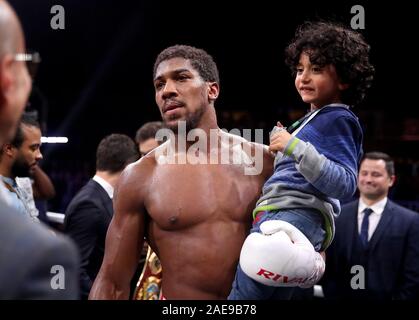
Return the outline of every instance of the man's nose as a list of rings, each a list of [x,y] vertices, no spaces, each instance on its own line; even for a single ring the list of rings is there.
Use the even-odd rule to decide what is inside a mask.
[[[36,160],[39,161],[43,159],[43,156],[41,152],[39,150],[36,154]]]
[[[364,176],[364,181],[367,183],[371,183],[372,181],[373,180],[371,175],[368,175]]]
[[[168,80],[165,84],[162,93],[162,95],[164,99],[170,98],[177,95],[177,92],[176,87],[174,81]]]

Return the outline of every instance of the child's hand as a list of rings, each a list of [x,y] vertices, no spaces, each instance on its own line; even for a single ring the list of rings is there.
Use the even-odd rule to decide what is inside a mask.
[[[271,136],[270,141],[269,151],[274,152],[279,152],[277,151],[283,152],[285,148],[292,136],[288,133],[283,125],[278,121],[277,123],[277,127],[281,129],[275,133]]]

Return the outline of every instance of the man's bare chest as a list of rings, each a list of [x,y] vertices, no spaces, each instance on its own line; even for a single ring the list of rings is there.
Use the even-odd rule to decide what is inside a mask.
[[[185,227],[203,222],[207,223],[225,220],[238,222],[247,221],[259,196],[263,182],[257,176],[245,176],[242,170],[230,165],[219,165],[215,166],[207,165],[168,165],[155,171],[145,203],[148,214],[162,229],[175,229]]]

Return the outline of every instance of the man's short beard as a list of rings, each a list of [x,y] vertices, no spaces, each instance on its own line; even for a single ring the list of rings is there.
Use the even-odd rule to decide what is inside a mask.
[[[186,119],[184,120],[186,123],[186,132],[188,132],[193,129],[197,128],[202,117],[204,113],[205,107],[202,106],[202,107],[197,110],[193,113],[192,114],[188,114]],[[178,124],[180,120],[177,121],[170,125],[169,126],[168,121],[164,120],[164,127],[172,131],[176,134],[178,134]]]
[[[13,164],[11,170],[12,176],[15,177],[29,177],[30,175],[30,166],[19,160],[16,160]]]

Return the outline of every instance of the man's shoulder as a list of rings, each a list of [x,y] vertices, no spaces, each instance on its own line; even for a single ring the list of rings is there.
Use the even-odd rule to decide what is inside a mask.
[[[262,170],[260,171],[265,178],[271,176],[273,172],[273,166],[275,157],[273,153],[269,151],[269,147],[261,143],[255,142],[250,141],[243,137],[236,135],[224,132],[225,136],[231,140],[229,143],[230,147],[233,149],[239,150],[247,155],[247,157],[253,161],[255,166],[258,167],[262,164]],[[235,148],[240,147],[237,149]]]
[[[230,143],[232,147],[239,145],[244,149],[242,150],[247,150],[253,153],[256,152],[263,152],[264,156],[265,156],[272,159],[273,162],[273,157],[272,153],[269,152],[269,148],[268,146],[263,144],[263,143],[254,142],[250,141],[245,138],[241,136],[229,133],[223,131],[224,137],[224,139],[230,139]]]
[[[7,241],[11,240],[13,236],[18,238],[19,233],[25,230],[29,226],[31,222],[23,216],[17,212],[11,207],[1,201],[3,199],[0,199],[0,242],[4,244],[5,242],[1,241],[3,237]]]
[[[263,155],[263,170],[262,170],[264,178],[266,179],[272,175],[273,173],[274,164],[275,158],[275,154],[269,151],[269,146],[259,143],[253,142],[249,142],[253,149],[252,152],[252,156],[254,156],[257,160],[257,154],[259,153]]]
[[[77,270],[79,259],[77,249],[73,243],[66,237],[58,234],[54,234],[52,230],[47,227],[32,221],[23,216],[19,216],[16,212],[1,212],[0,217],[0,241],[2,245],[0,248],[0,259],[2,262],[0,269],[0,281],[3,285],[0,289],[0,297],[15,299],[40,298],[77,298],[77,289],[73,283],[77,278]],[[55,292],[58,290],[51,290],[49,276],[53,277],[54,266],[59,266],[56,268],[64,268],[66,275],[70,281],[68,290],[62,294]]]
[[[356,212],[357,212],[357,210],[359,202],[359,198],[356,199],[341,205],[341,213],[339,217],[339,218],[344,217],[344,218]]]
[[[35,222],[13,211],[9,211],[0,213],[0,239],[3,248],[9,248],[14,250],[14,256],[19,255],[16,253],[20,252],[24,255],[32,256],[42,251],[52,249],[57,247],[67,249],[71,251],[73,247],[72,243],[65,237],[55,233],[48,227],[40,223]],[[35,252],[32,251],[36,248]]]
[[[156,156],[154,152],[150,152],[145,156],[135,162],[128,165],[123,171],[120,177],[117,185],[114,191],[124,198],[129,195],[138,193],[142,194],[147,192],[150,181],[154,173],[157,166]],[[114,196],[114,202],[115,200],[115,194]],[[121,189],[123,192],[121,193]]]
[[[415,211],[409,209],[389,199],[386,208],[395,211],[398,216],[398,219],[402,219],[404,218],[410,220],[419,219],[419,213]]]
[[[260,151],[264,153],[264,155],[269,157],[273,158],[273,156],[271,152],[269,152],[269,146],[261,143],[255,142],[250,142],[246,140],[248,144],[249,144],[252,149]]]
[[[135,177],[139,175],[143,176],[147,176],[151,174],[156,166],[158,162],[156,158],[160,155],[159,154],[158,152],[157,154],[155,149],[135,162],[130,164],[124,169],[123,174],[124,175],[128,177]]]
[[[67,211],[74,207],[79,205],[82,203],[90,203],[94,204],[99,201],[98,195],[102,194],[101,193],[101,187],[97,182],[92,179],[90,179],[77,193],[73,198],[69,204],[67,210]],[[106,194],[106,191],[103,190],[103,193]]]
[[[78,191],[75,197],[81,197],[85,195],[91,194],[97,192],[99,186],[100,186],[97,182],[92,179],[89,179],[85,185]]]

